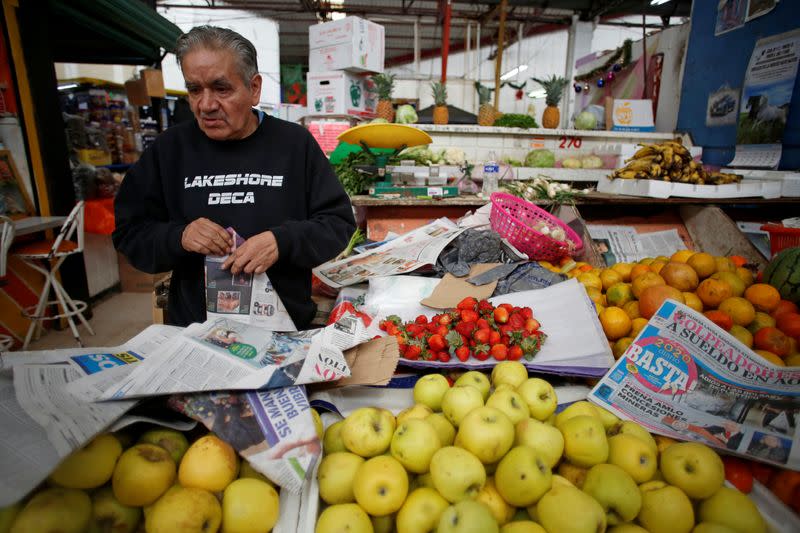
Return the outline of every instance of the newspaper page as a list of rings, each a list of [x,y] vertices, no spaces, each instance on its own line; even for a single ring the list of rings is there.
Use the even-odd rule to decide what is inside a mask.
[[[241,272],[235,275],[228,269],[223,270],[222,265],[229,256],[205,256],[206,305],[207,319],[229,318],[257,325],[262,328],[274,331],[298,331],[294,323],[266,273],[256,274]],[[227,228],[234,241],[234,250],[246,241],[231,228]]]
[[[201,324],[193,324],[187,328],[160,352],[141,363],[127,376],[100,394],[99,399],[119,399],[158,395],[225,390],[261,390],[334,380],[351,375],[342,351],[369,340],[362,320],[348,313],[335,323],[323,329],[288,333],[267,331],[257,326],[226,318],[211,319]]]
[[[674,252],[686,247],[676,229],[646,233],[638,233],[633,227],[612,225],[586,225],[596,247],[600,252],[608,266],[623,262],[635,262],[648,257],[656,257],[662,255],[670,256]]]
[[[633,419],[653,432],[685,440],[696,440],[725,451],[796,470],[800,467],[799,433],[796,426],[800,420],[800,369],[775,366],[759,356],[699,313],[672,300],[667,300],[650,320],[623,355],[590,393],[589,399],[627,419]]]
[[[425,265],[435,263],[442,250],[465,229],[459,227],[447,218],[441,218],[427,225],[412,231],[370,251],[336,261],[326,263],[314,269],[314,274],[323,282],[333,288],[339,288],[363,282],[373,277],[387,276],[411,272]]]
[[[170,400],[170,405],[180,412],[203,423],[208,429],[230,444],[257,470],[282,487],[296,493],[300,492],[321,452],[321,444],[317,435],[304,387],[292,386],[267,391],[238,393],[208,393],[174,396]]]

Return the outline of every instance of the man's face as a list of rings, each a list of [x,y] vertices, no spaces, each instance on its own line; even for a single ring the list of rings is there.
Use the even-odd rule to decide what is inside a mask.
[[[261,87],[261,77],[257,73],[250,81],[249,86],[242,80],[237,68],[237,62],[233,53],[226,50],[213,50],[198,48],[184,56],[181,65],[191,108],[202,131],[210,138],[216,140],[232,140],[244,138],[254,131],[258,121],[250,109],[259,102]]]

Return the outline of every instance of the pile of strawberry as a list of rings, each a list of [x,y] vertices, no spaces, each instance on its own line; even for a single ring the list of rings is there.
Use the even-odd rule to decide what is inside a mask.
[[[533,310],[528,307],[516,307],[504,302],[496,307],[486,300],[479,301],[472,297],[467,297],[460,302],[455,309],[450,309],[429,319],[423,315],[418,316],[414,322],[403,323],[399,317],[392,315],[379,323],[380,329],[397,338],[401,356],[409,360],[449,362],[453,356],[464,363],[472,357],[483,362],[491,357],[498,361],[526,359],[531,360],[541,348],[546,336],[540,329],[540,324],[533,316]]]

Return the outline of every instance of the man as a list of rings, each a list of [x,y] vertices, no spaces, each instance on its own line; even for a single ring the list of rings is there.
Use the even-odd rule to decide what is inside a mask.
[[[355,228],[350,201],[317,143],[303,127],[277,119],[252,109],[259,102],[262,79],[258,73],[255,47],[246,39],[232,30],[202,25],[178,38],[176,54],[184,76],[190,106],[196,120],[179,124],[162,133],[127,174],[115,202],[116,228],[112,237],[116,248],[139,270],[152,273],[172,270],[168,307],[168,321],[181,326],[205,320],[204,257],[230,255],[222,266],[234,275],[266,272],[298,329],[305,328],[316,314],[311,297],[311,268],[336,256],[346,245]],[[233,227],[246,241],[234,250],[226,227]]]

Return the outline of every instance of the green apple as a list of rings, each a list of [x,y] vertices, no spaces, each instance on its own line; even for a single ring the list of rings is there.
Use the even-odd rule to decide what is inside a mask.
[[[528,446],[539,452],[549,467],[554,468],[556,464],[560,461],[564,448],[564,439],[562,433],[556,428],[546,424],[534,418],[527,418],[517,423],[515,427],[515,445],[523,445]]]
[[[608,438],[609,451],[608,462],[620,467],[628,473],[638,485],[653,479],[658,467],[658,461],[655,452],[647,443],[629,434],[618,434]]]
[[[426,421],[433,426],[436,431],[442,446],[449,446],[453,444],[456,433],[455,427],[448,420],[443,413],[434,413],[425,418]]]
[[[679,488],[691,498],[696,499],[704,499],[713,495],[723,485],[725,478],[725,472],[723,462],[717,453],[709,447],[703,444],[695,442],[681,442],[668,447],[661,455],[660,461],[661,471],[666,482]]]
[[[701,522],[692,529],[692,533],[738,533],[736,529],[731,528],[725,525],[716,523],[708,522]]]
[[[528,371],[526,367],[518,361],[502,361],[494,366],[491,375],[491,384],[497,389],[502,385],[506,384],[515,389],[528,379]]]
[[[184,434],[176,430],[167,428],[152,429],[144,433],[139,439],[138,443],[148,443],[160,446],[168,451],[176,464],[179,464],[183,456],[190,446]]]
[[[476,501],[482,503],[487,506],[498,525],[502,526],[510,521],[515,512],[515,508],[503,499],[497,488],[493,477],[488,477],[485,484],[476,497]]]
[[[453,503],[468,499],[474,499],[480,491],[486,480],[486,473],[483,465],[477,457],[469,452],[459,447],[450,446],[442,448],[435,453],[430,464],[430,474],[435,488],[444,498]]]
[[[595,405],[596,412],[601,420],[606,431],[613,427],[620,422],[619,417],[610,411],[600,406]]]
[[[598,417],[584,415],[580,415],[568,419],[559,426],[564,437],[564,456],[574,465],[587,468],[606,461],[608,457],[609,449],[605,431]]]
[[[529,378],[519,385],[516,389],[528,406],[531,417],[541,421],[547,420],[555,411],[557,407],[557,395],[552,385],[548,382],[540,378]]]
[[[765,521],[758,508],[751,499],[737,490],[727,487],[722,487],[713,495],[700,503],[698,515],[701,522],[711,522],[728,527],[738,532],[757,533],[764,533],[768,530]]]
[[[429,374],[419,378],[416,383],[413,389],[414,403],[425,405],[435,412],[441,410],[441,405],[444,394],[450,387],[449,381],[442,374]]]
[[[397,514],[396,519],[397,533],[426,533],[433,530],[437,525],[442,514],[449,504],[435,489],[426,487],[421,487],[410,493]]]
[[[19,512],[22,508],[22,504],[18,502],[18,503],[7,506],[0,509],[0,533],[8,533]]]
[[[347,449],[352,452],[365,458],[377,456],[385,452],[389,447],[395,428],[395,421],[394,416],[386,410],[369,407],[355,409],[345,420],[341,432],[341,437]]]
[[[637,519],[640,524],[651,533],[689,533],[694,525],[694,512],[692,504],[687,495],[678,488],[660,481],[651,481],[641,485],[640,489],[642,496],[642,506]]]
[[[418,473],[426,473],[429,469],[430,461],[434,453],[442,447],[437,433],[433,426],[424,419],[407,419],[399,424],[393,435],[390,446],[391,455],[401,463],[409,472]]]
[[[348,451],[342,439],[341,433],[344,426],[344,419],[331,424],[325,431],[323,438],[323,453],[326,454]]]
[[[657,454],[659,450],[655,438],[650,434],[648,430],[635,422],[631,421],[619,421],[610,428],[607,429],[607,436],[609,437],[620,434],[626,434],[638,438],[644,442]]]
[[[488,377],[483,373],[476,371],[468,371],[460,376],[455,382],[453,386],[470,386],[474,387],[480,391],[482,395],[482,400],[485,402],[489,395],[491,384]]]
[[[448,507],[441,515],[436,533],[498,533],[499,529],[497,524],[487,507],[480,503],[469,500],[464,500]]]
[[[526,446],[518,446],[511,449],[499,462],[495,475],[497,488],[504,500],[517,507],[526,507],[537,502],[552,487],[552,471],[538,452]]]
[[[588,474],[588,468],[579,467],[570,463],[567,461],[562,461],[559,465],[557,470],[558,474],[568,481],[572,485],[578,488],[582,488],[587,474]]]
[[[535,522],[528,520],[522,520],[520,521],[514,521],[506,524],[500,528],[500,533],[547,533],[544,528]]]
[[[149,533],[186,533],[198,531],[203,532],[217,531],[222,521],[222,509],[217,497],[207,490],[196,488],[174,487],[162,496],[145,515],[145,530]]]
[[[442,412],[453,425],[458,427],[462,419],[470,412],[474,409],[484,405],[484,401],[480,390],[476,387],[464,385],[456,385],[447,391],[444,396],[442,403]]]
[[[589,495],[576,488],[559,485],[554,487],[541,498],[536,506],[536,513],[539,518],[538,522],[549,532],[568,533],[600,533],[605,531],[607,525],[605,512],[600,504]]]
[[[395,529],[395,514],[391,514],[383,516],[371,516],[370,518],[372,525],[374,533],[392,533]]]
[[[91,500],[83,490],[63,488],[49,488],[35,494],[18,513],[9,533],[82,533],[90,523],[91,513]]]
[[[61,462],[49,477],[52,483],[59,486],[76,489],[89,489],[98,487],[106,483],[111,477],[118,459],[122,453],[122,447],[119,441],[113,434],[108,433],[97,436],[84,447],[75,451]]]
[[[426,405],[422,404],[416,404],[411,407],[403,410],[396,416],[396,425],[399,426],[404,421],[410,419],[423,419],[434,412],[432,409]]]
[[[279,495],[271,485],[260,480],[249,478],[235,480],[225,488],[222,501],[222,521],[224,533],[267,533],[272,530],[279,518]]]
[[[100,531],[110,531],[114,533],[132,533],[136,531],[142,516],[142,508],[125,506],[116,499],[110,486],[96,490],[92,495],[92,525]]]
[[[579,401],[573,403],[562,411],[556,414],[555,422],[554,425],[561,430],[561,426],[568,420],[577,416],[591,416],[599,419],[599,414],[596,407],[587,401]]]
[[[603,463],[593,466],[587,474],[582,490],[594,498],[603,508],[606,514],[608,525],[616,525],[631,521],[636,518],[641,508],[642,498],[636,482],[626,471],[616,465]]]
[[[368,514],[375,516],[384,516],[398,511],[405,500],[408,492],[408,476],[401,463],[392,457],[383,455],[366,460],[358,469],[353,479],[353,490],[356,501]]]
[[[607,530],[607,533],[648,533],[648,531],[640,526],[632,523],[627,523],[621,524],[611,527]]]
[[[320,515],[316,523],[315,533],[373,533],[374,530],[368,514],[360,507],[356,504],[352,503],[334,505],[326,508]]]
[[[515,391],[508,389],[502,389],[493,393],[487,400],[486,405],[499,410],[506,414],[513,424],[530,417],[529,409],[524,399]]]
[[[361,456],[348,452],[335,452],[324,457],[319,465],[317,476],[319,487],[319,497],[329,505],[345,503],[350,503],[355,501],[352,484],[356,472],[365,460]]]
[[[488,406],[476,408],[463,418],[455,439],[455,445],[465,449],[477,457],[483,464],[489,464],[500,460],[512,446],[514,441],[514,428],[511,422],[505,414],[499,410]]]

